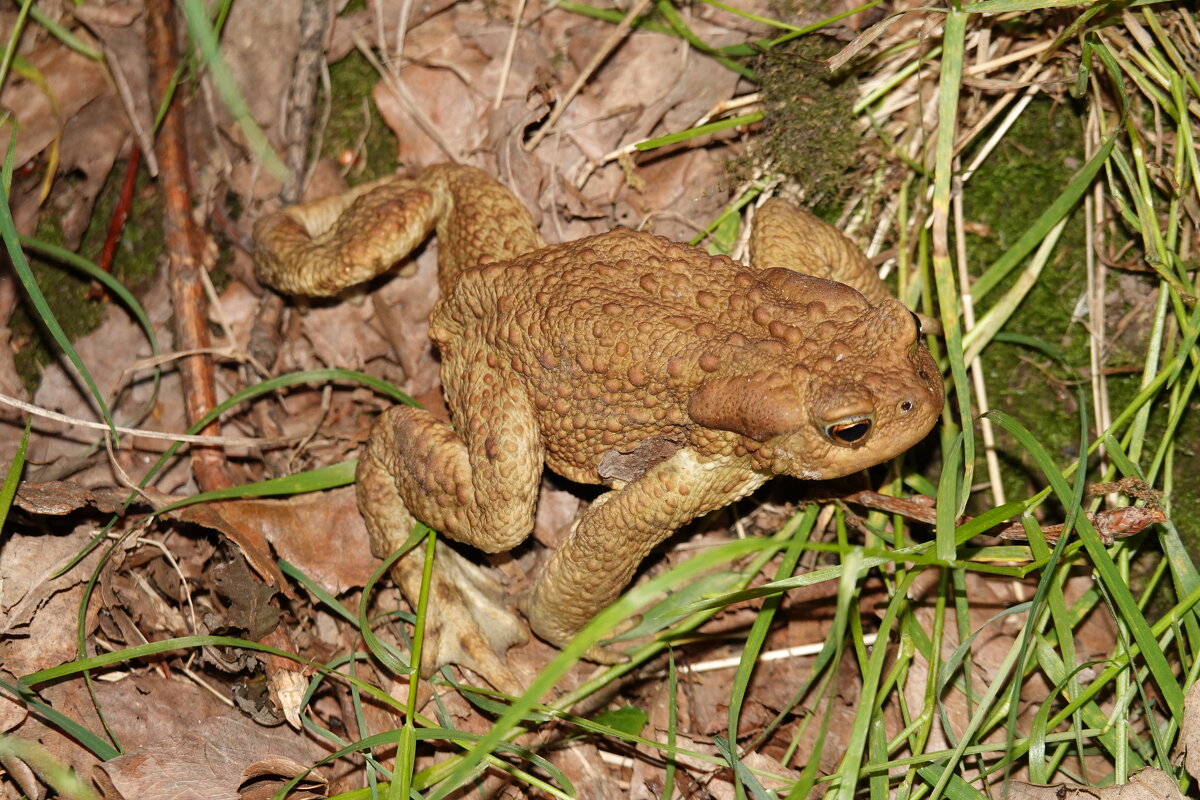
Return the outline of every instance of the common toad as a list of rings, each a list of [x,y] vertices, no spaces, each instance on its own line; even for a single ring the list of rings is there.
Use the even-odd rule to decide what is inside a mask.
[[[814,480],[841,477],[895,457],[926,437],[943,407],[943,384],[914,315],[892,297],[859,250],[837,230],[780,199],[767,202],[755,216],[749,266],[644,232],[621,229],[557,245],[545,245],[520,201],[484,172],[467,166],[438,165],[411,179],[385,178],[336,197],[283,210],[260,220],[255,232],[258,277],[284,293],[325,297],[385,272],[437,227],[440,297],[432,313],[430,335],[440,351],[442,384],[454,427],[417,408],[396,405],[376,421],[357,469],[359,503],[378,553],[388,552],[405,539],[417,518],[455,540],[491,553],[513,549],[531,532],[543,465],[573,481],[610,486],[581,516],[538,577],[523,607],[534,632],[559,647],[619,595],[646,554],[687,521],[744,497],[776,474]],[[588,657],[608,662],[613,656],[597,648]]]

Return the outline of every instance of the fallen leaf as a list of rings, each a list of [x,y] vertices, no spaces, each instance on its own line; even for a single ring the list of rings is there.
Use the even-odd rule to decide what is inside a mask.
[[[1200,778],[1200,681],[1192,684],[1185,698],[1183,719],[1181,724],[1178,742],[1173,757],[1173,764],[1182,764],[1187,772],[1195,778]]]
[[[1167,773],[1155,768],[1146,768],[1131,774],[1128,783],[1116,786],[1094,787],[1069,783],[1046,785],[1031,784],[1020,781],[1008,781],[999,790],[998,795],[1009,800],[1082,800],[1184,800],[1185,796]]]
[[[22,482],[18,487],[14,503],[18,507],[33,514],[56,515],[64,515],[84,507],[91,506],[106,514],[121,514],[124,510],[123,501],[129,492],[115,489],[105,490],[91,490],[70,481],[52,481],[41,483]]]
[[[179,518],[221,531],[241,547],[255,571],[277,588],[286,586],[271,554],[269,544],[283,558],[314,579],[327,591],[334,595],[362,586],[379,563],[371,554],[365,526],[358,512],[353,486],[329,491],[306,494],[284,500],[252,499],[214,503],[182,509]]]
[[[129,751],[115,759],[98,765],[93,773],[107,800],[143,800],[147,798],[170,798],[174,800],[241,800],[240,788],[245,783],[247,766],[267,759],[276,760],[283,754],[302,760],[313,758],[313,746],[287,728],[264,728],[242,717],[221,716],[196,721],[168,737]]]

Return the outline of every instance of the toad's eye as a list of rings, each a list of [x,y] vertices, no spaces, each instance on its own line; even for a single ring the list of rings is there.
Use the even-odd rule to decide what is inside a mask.
[[[845,420],[825,426],[824,431],[825,436],[835,444],[848,445],[853,445],[864,439],[871,429],[872,421],[868,418],[857,417]]]
[[[910,310],[910,314],[916,327],[917,333],[918,338],[923,335],[923,327],[920,319],[918,315]]]

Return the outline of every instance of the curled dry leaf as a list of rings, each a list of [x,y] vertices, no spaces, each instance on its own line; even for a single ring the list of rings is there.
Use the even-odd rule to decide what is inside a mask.
[[[1111,545],[1117,539],[1132,537],[1153,524],[1165,522],[1168,518],[1161,509],[1149,507],[1126,507],[1096,512],[1085,512],[1086,517],[1091,521],[1096,532],[1105,545]],[[1019,523],[1015,523],[1005,528],[998,534],[1000,539],[1024,541],[1026,537],[1023,526]],[[1064,524],[1043,526],[1043,534],[1048,542],[1054,544],[1062,534]]]
[[[261,528],[246,519],[241,503],[250,501],[229,501],[189,506],[169,514],[174,518],[221,532],[241,550],[251,568],[272,587],[287,592],[288,585],[275,563]]]

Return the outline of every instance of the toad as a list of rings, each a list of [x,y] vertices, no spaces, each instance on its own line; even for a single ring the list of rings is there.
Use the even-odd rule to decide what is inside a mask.
[[[430,335],[440,353],[443,390],[454,423],[448,426],[423,409],[397,405],[377,419],[357,467],[357,497],[377,554],[394,550],[419,520],[453,539],[490,553],[513,549],[531,533],[543,466],[575,482],[610,487],[579,516],[521,604],[535,634],[560,647],[621,592],[649,552],[686,522],[744,497],[776,474],[816,481],[844,476],[890,459],[925,438],[943,408],[943,382],[914,315],[891,296],[861,252],[836,229],[782,200],[770,200],[755,214],[749,266],[653,234],[620,228],[567,243],[546,245],[517,197],[477,168],[447,164],[428,168],[414,179],[384,178],[335,197],[289,208],[263,218],[255,228],[257,274],[263,282],[287,294],[328,297],[390,269],[437,229],[440,298],[431,315]],[[615,655],[595,647],[587,657],[610,663]]]

